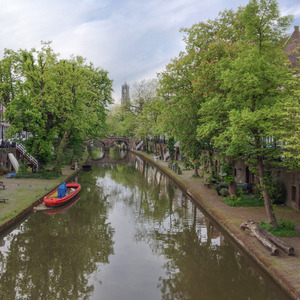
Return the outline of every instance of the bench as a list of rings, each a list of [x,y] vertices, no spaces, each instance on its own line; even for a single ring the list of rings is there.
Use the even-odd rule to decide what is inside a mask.
[[[0,188],[1,186],[4,190],[5,189],[5,185],[2,180],[1,182],[0,180]]]

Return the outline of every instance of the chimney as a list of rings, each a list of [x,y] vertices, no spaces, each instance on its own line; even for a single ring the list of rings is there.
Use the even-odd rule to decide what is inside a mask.
[[[294,31],[295,33],[299,33],[299,26],[297,25],[298,26],[294,26]]]

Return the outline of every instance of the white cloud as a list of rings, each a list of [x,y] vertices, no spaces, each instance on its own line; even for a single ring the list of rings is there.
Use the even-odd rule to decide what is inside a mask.
[[[23,0],[0,0],[0,53],[6,48],[15,50],[35,47],[39,49],[40,41],[53,41],[52,46],[55,52],[60,52],[62,57],[68,57],[72,54],[82,56],[108,71],[110,78],[114,80],[115,96],[119,100],[121,86],[126,79],[129,84],[146,78],[155,77],[156,73],[162,71],[164,67],[170,60],[178,55],[185,48],[182,40],[183,34],[178,31],[182,27],[188,27],[197,22],[217,17],[219,11],[226,9],[235,9],[239,6],[247,4],[247,0],[209,0],[151,0],[145,1],[137,0]],[[283,0],[280,6],[283,14],[293,13],[299,20],[300,7],[296,0]]]

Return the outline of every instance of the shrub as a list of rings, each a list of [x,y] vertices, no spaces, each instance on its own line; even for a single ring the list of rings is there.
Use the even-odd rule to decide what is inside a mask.
[[[187,170],[191,168],[192,167],[189,161],[186,159],[183,164],[184,168]]]
[[[52,172],[42,169],[43,170],[38,170],[34,173],[30,172],[19,172],[14,176],[17,178],[36,178],[51,179],[60,177],[60,174]]]
[[[242,188],[241,187],[237,187],[237,193],[238,197],[242,197],[244,193]]]
[[[261,221],[260,226],[274,235],[280,237],[284,237],[297,236],[298,234],[296,230],[295,229],[295,222],[292,220],[291,220],[280,218],[278,221],[278,227],[274,227],[272,226],[267,222],[262,222]]]
[[[285,203],[286,195],[286,189],[284,184],[277,179],[272,176],[271,173],[268,173],[264,179],[265,187],[266,185],[266,190],[271,199],[273,204],[283,204]]]
[[[278,222],[279,227],[286,228],[284,229],[291,230],[295,230],[296,223],[292,220],[288,219],[280,218]]]
[[[235,178],[232,172],[233,166],[233,164],[232,163],[228,163],[224,165],[222,169],[223,173],[227,174],[226,175],[225,177],[224,175],[223,181],[228,184],[232,184],[230,183],[234,182]]]
[[[224,202],[229,206],[238,207],[257,207],[264,206],[264,202],[258,197],[255,195],[249,195],[243,194],[242,196],[230,195],[232,196],[223,198]]]
[[[174,136],[173,138],[172,136],[168,138],[167,143],[167,147],[169,151],[171,161],[172,160],[174,160],[174,156],[175,152],[174,148],[175,142]]]
[[[222,188],[219,193],[220,193],[221,196],[226,197],[227,197],[229,193],[227,188]]]

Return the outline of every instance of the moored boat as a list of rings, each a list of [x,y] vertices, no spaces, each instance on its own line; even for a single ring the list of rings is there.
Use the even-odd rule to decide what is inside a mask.
[[[92,169],[92,165],[90,163],[86,163],[82,165],[82,170],[87,171],[91,171]]]
[[[77,195],[71,199],[66,203],[56,207],[48,207],[44,206],[45,208],[43,211],[44,214],[51,215],[65,213],[67,212],[69,208],[70,208],[77,203],[80,199],[80,195]]]
[[[67,184],[63,184],[44,197],[44,204],[47,206],[55,207],[64,204],[73,198],[81,189],[81,185],[78,183],[65,183]]]

